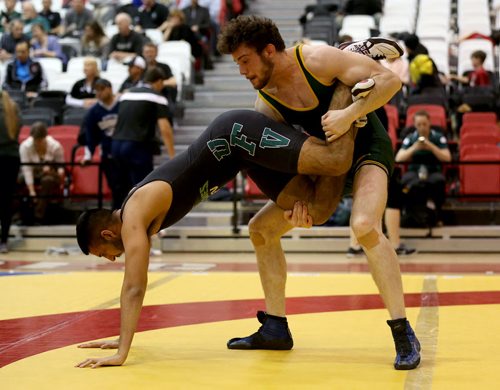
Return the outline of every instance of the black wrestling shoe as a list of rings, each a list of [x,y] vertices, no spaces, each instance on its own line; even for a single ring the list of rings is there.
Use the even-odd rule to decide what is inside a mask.
[[[420,354],[421,346],[414,332],[406,318],[400,318],[402,319],[388,320],[387,323],[390,326],[394,341],[397,354],[394,363],[395,370],[408,370],[416,368],[420,362]]]
[[[257,311],[257,318],[262,325],[257,332],[247,337],[230,339],[227,344],[228,349],[242,349],[246,350],[255,349],[278,350],[291,350],[293,347],[293,340],[288,325],[286,317],[280,317],[269,315],[263,311]]]
[[[398,43],[392,40],[383,38],[368,38],[368,39],[340,44],[339,49],[353,52],[365,55],[375,60],[390,59],[394,59],[400,57],[405,53]]]
[[[352,258],[362,256],[364,255],[364,252],[362,248],[356,249],[352,247],[349,247],[346,253],[346,255],[348,258]]]
[[[408,256],[417,252],[418,251],[414,248],[410,248],[408,247],[404,244],[400,244],[398,248],[395,249],[396,252],[398,256]]]

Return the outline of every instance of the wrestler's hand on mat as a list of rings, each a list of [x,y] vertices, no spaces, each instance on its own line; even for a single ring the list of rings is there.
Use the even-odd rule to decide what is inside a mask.
[[[89,367],[92,368],[96,368],[102,366],[118,366],[122,365],[125,361],[126,357],[117,354],[108,357],[100,358],[88,358],[83,361],[74,367],[81,368]]]
[[[291,225],[295,227],[310,228],[313,226],[313,221],[312,217],[308,213],[308,208],[305,202],[296,201],[293,210],[284,210],[284,216],[285,220]]]
[[[78,345],[78,348],[90,348],[111,349],[117,349],[119,345],[119,339],[115,340],[112,340],[94,341],[89,342]]]
[[[322,116],[321,122],[323,130],[329,143],[334,141],[343,135],[350,129],[353,122],[350,118],[347,117],[344,110],[329,110],[326,114]]]

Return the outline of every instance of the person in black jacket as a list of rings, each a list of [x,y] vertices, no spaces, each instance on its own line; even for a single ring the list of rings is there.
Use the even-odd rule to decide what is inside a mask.
[[[27,42],[23,41],[18,43],[15,50],[16,56],[15,60],[9,63],[7,67],[4,87],[8,90],[18,90],[25,91],[28,98],[32,98],[37,96],[39,91],[46,86],[46,82],[44,78],[42,67],[40,63],[30,58],[29,53],[29,46]]]

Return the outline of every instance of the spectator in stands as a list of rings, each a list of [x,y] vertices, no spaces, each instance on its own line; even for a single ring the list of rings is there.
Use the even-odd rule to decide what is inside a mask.
[[[24,91],[29,99],[37,96],[39,91],[45,88],[47,83],[44,77],[43,70],[40,63],[30,58],[29,51],[29,46],[28,42],[22,41],[17,44],[15,49],[16,59],[8,64],[6,71],[4,86],[7,90],[17,90]]]
[[[134,87],[138,87],[142,86],[142,82],[143,76],[147,66],[144,58],[140,56],[135,56],[127,63],[129,76],[122,84],[119,89],[119,93],[123,93]]]
[[[156,137],[156,126],[158,126],[164,144],[167,149],[169,157],[173,158],[175,154],[172,128],[168,120],[169,112],[167,99],[161,95],[164,76],[161,70],[157,68],[151,68],[144,74],[144,86],[133,88],[121,96],[118,120],[112,142],[112,156],[120,168],[114,189],[117,203],[121,204],[132,187],[143,179],[153,168],[153,155],[157,152],[158,141]]]
[[[10,33],[4,33],[1,38],[0,43],[0,61],[7,61],[13,58],[15,53],[15,48],[18,42],[29,42],[30,40],[29,36],[23,33],[24,27],[24,23],[19,19],[14,19],[10,24]]]
[[[196,36],[189,26],[185,22],[185,16],[183,12],[177,9],[171,10],[167,21],[159,29],[164,32],[164,37],[165,41],[170,41],[185,40],[190,44],[192,56],[199,60],[202,55],[202,48]]]
[[[222,8],[222,0],[198,0],[199,6],[207,8],[209,10],[210,20],[210,48],[211,54],[219,55],[219,54],[216,48],[216,38],[220,31],[220,25],[222,20],[224,20],[224,13],[228,12],[231,5],[236,6],[235,2],[231,2],[234,4],[226,4]],[[182,9],[191,6],[191,0],[181,0],[177,2],[177,8]]]
[[[89,108],[97,102],[96,96],[95,83],[99,78],[98,62],[93,57],[87,57],[84,62],[83,71],[85,78],[79,80],[74,84],[70,93],[66,97],[66,104],[70,106],[77,107]]]
[[[491,84],[490,76],[483,66],[487,55],[483,50],[477,50],[473,52],[470,57],[473,70],[463,75],[450,74],[449,78],[452,80],[456,80],[470,87],[475,87],[490,86]]]
[[[51,10],[52,4],[52,0],[42,0],[42,11],[38,13],[40,16],[45,18],[48,22],[50,26],[49,33],[55,35],[60,35],[62,30],[61,22],[62,22],[60,14]]]
[[[0,243],[0,253],[8,253],[8,246],[7,246],[12,217],[12,206],[20,164],[18,138],[20,130],[20,118],[19,109],[6,91],[0,91],[0,165],[2,168],[2,188],[0,192],[0,226],[1,230]]]
[[[97,103],[88,110],[83,121],[82,130],[85,135],[86,152],[81,164],[85,164],[90,162],[97,146],[101,145],[101,165],[112,193],[113,199],[112,209],[118,209],[121,205],[114,195],[114,179],[115,177],[113,161],[111,159],[111,144],[118,117],[119,102],[113,93],[111,84],[108,80],[100,78],[94,84],[97,99]]]
[[[71,9],[66,13],[63,24],[62,35],[67,36],[80,38],[82,35],[86,24],[94,19],[91,11],[85,8],[85,0],[71,0]]]
[[[30,197],[36,198],[36,202],[34,210],[35,223],[46,223],[46,211],[49,201],[49,196],[60,194],[65,172],[63,166],[43,165],[45,163],[64,163],[64,151],[62,145],[52,137],[48,135],[46,123],[41,122],[35,122],[32,126],[30,132],[30,136],[20,144],[20,156],[22,164],[31,163],[40,163],[36,166],[30,165],[23,165],[22,169],[23,177],[29,192]]]
[[[22,19],[24,23],[24,30],[23,32],[31,38],[31,31],[32,25],[37,23],[43,25],[45,31],[49,31],[50,27],[49,22],[43,16],[39,16],[33,4],[28,1],[22,3]]]
[[[172,112],[177,98],[177,82],[175,78],[172,73],[170,66],[166,64],[162,63],[156,61],[158,50],[157,46],[153,42],[149,42],[144,44],[143,51],[143,56],[146,61],[147,67],[146,69],[153,67],[157,67],[161,69],[163,73],[165,78],[163,81],[164,87],[162,93],[167,99]]]
[[[95,19],[100,25],[104,26],[113,21],[116,14],[117,6],[121,1],[119,0],[90,0],[90,2],[94,7],[93,14]]]
[[[63,52],[57,36],[52,35],[48,35],[42,24],[34,23],[32,26],[32,37],[31,41],[32,47],[32,57],[35,58],[59,58],[63,64],[67,64],[67,60],[66,56]]]
[[[126,58],[134,55],[135,54],[140,55],[142,51],[143,41],[142,36],[131,28],[132,19],[127,13],[120,13],[115,17],[115,22],[118,27],[118,33],[111,38],[110,46],[109,50],[110,50],[109,58],[122,62]]]
[[[403,34],[402,38],[404,42],[407,54],[408,61],[411,62],[417,55],[422,54],[429,54],[428,49],[423,45],[421,43],[417,35],[413,34]]]
[[[5,10],[2,10],[0,14],[0,32],[4,33],[4,32],[8,31],[8,27],[11,22],[16,19],[20,19],[21,18],[21,14],[15,10],[16,2],[16,0],[5,0]]]
[[[156,29],[160,27],[168,18],[169,12],[168,8],[164,5],[159,3],[155,0],[142,0],[142,5],[139,7],[137,17],[134,19],[136,31],[143,31],[146,29]]]
[[[213,69],[213,67],[210,50],[211,35],[214,33],[211,30],[211,23],[210,14],[208,9],[199,5],[197,0],[191,0],[191,5],[181,10],[185,16],[185,22],[191,29],[197,38],[197,40],[202,42],[204,62],[204,69]]]
[[[441,162],[447,162],[451,161],[451,154],[448,148],[446,138],[443,133],[431,128],[430,116],[427,111],[421,111],[415,112],[414,119],[414,123],[416,130],[404,139],[401,148],[397,153],[395,157],[395,162],[411,162],[406,173],[402,176],[402,183],[404,190],[408,195],[408,207],[412,207],[420,203],[430,209],[434,209],[439,222],[441,218],[441,210],[445,200],[445,178],[442,172]]]
[[[438,70],[434,62],[428,53],[428,51],[420,42],[418,36],[411,34],[404,38],[406,50],[408,54],[410,78],[410,93],[415,94],[425,93],[428,90],[435,91],[438,89],[443,89],[443,87]]]
[[[108,53],[109,43],[110,41],[99,22],[94,20],[86,24],[81,40],[81,52],[83,56],[92,56],[100,58],[104,60]]]

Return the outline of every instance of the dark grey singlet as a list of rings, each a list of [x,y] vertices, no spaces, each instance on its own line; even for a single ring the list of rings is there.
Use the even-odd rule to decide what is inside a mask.
[[[154,170],[132,189],[122,205],[122,214],[128,200],[135,191],[146,184],[158,180],[167,182],[172,186],[173,198],[171,206],[161,226],[162,229],[172,225],[181,219],[198,203],[206,199],[234,177],[241,170],[261,166],[290,174],[290,178],[296,174],[299,155],[302,145],[308,137],[285,124],[276,122],[260,113],[249,110],[234,110],[225,113],[216,118],[188,149],[171,160],[167,161]],[[265,193],[274,201],[279,193]]]

